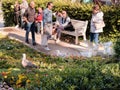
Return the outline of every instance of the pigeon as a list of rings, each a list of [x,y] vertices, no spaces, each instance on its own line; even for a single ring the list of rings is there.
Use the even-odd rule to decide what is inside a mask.
[[[23,53],[22,64],[23,67],[26,68],[37,68],[37,66],[31,62],[26,59],[26,55],[27,54]]]

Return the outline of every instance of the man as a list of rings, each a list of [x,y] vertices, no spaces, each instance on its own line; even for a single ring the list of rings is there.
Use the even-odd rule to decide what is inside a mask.
[[[44,34],[42,35],[46,35],[46,39],[47,38],[45,45],[44,43],[45,50],[50,50],[48,47],[48,41],[51,37],[52,33],[52,13],[53,3],[52,2],[48,2],[47,7],[43,12],[43,20]]]
[[[26,28],[25,41],[27,43],[29,43],[28,36],[29,38],[29,33],[31,30],[32,38],[32,44],[35,45],[36,45],[35,38],[34,24],[35,18],[35,5],[34,1],[31,1],[29,6],[25,12],[24,17],[24,21],[26,22],[26,26],[25,30]]]

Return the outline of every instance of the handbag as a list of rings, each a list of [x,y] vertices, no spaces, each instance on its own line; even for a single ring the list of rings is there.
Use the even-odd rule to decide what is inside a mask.
[[[37,30],[37,25],[34,21],[31,26],[30,30],[35,32],[35,33],[39,32]]]
[[[95,25],[96,30],[97,29],[101,29],[101,28],[105,27],[105,24],[103,20],[102,22],[98,23],[94,23]]]
[[[42,46],[46,46],[48,43],[47,44],[47,39],[48,35],[44,34],[42,34],[41,37],[41,42],[40,42]]]
[[[69,22],[67,26],[64,27],[64,30],[69,31],[75,31],[75,30],[71,22]]]

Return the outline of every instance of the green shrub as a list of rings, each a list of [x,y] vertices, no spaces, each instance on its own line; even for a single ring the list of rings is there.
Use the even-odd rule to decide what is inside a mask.
[[[115,53],[115,57],[119,59],[120,59],[120,38],[118,38],[114,46]]]

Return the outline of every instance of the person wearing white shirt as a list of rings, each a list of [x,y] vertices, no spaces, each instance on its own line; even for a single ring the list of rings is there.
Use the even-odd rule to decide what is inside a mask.
[[[93,11],[91,20],[90,29],[90,41],[95,43],[96,44],[100,43],[99,42],[99,33],[102,33],[103,31],[103,26],[102,25],[98,25],[101,27],[97,28],[96,25],[97,24],[101,24],[103,22],[103,18],[104,14],[103,13],[100,9],[99,5],[94,5],[93,7]]]

